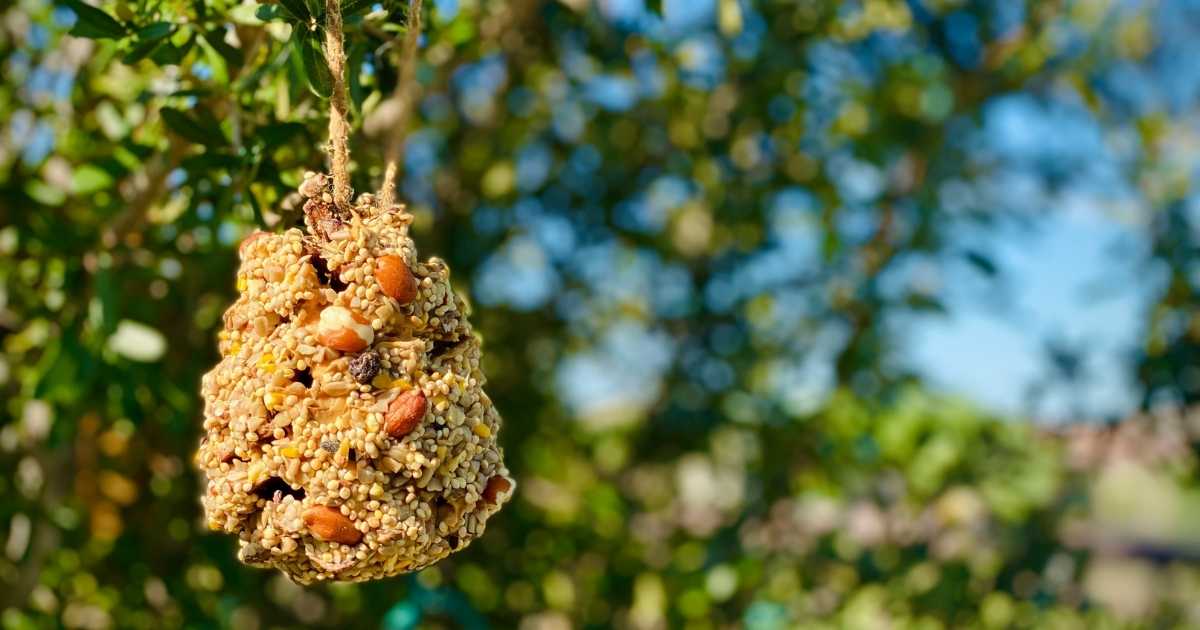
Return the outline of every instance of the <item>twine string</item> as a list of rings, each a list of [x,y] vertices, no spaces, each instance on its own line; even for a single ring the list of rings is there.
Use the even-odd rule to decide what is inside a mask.
[[[339,210],[346,211],[350,210],[349,147],[349,131],[347,97],[345,77],[345,55],[343,47],[343,27],[340,0],[326,0],[325,54],[332,78],[331,106],[329,124],[329,150],[331,158],[331,172],[334,188],[333,196],[335,205]]]

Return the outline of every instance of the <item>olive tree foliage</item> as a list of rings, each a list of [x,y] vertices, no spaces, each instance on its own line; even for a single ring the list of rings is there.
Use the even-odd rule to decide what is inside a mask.
[[[645,627],[734,623],[763,628],[878,612],[925,623],[1034,623],[1042,614],[1095,622],[1105,610],[1081,607],[1080,561],[1058,587],[1061,568],[1057,521],[1082,486],[1054,441],[928,397],[902,358],[904,320],[943,313],[944,274],[965,267],[987,284],[1006,273],[990,256],[955,239],[956,230],[1050,211],[1065,197],[1119,198],[1157,246],[1147,269],[1168,268],[1170,281],[1140,364],[1148,390],[1191,401],[1196,379],[1174,369],[1188,357],[1192,295],[1188,91],[1138,99],[1180,71],[1196,18],[1183,3],[937,1],[640,3],[447,0],[425,6],[410,124],[399,130],[401,44],[409,19],[406,2],[346,0],[344,12],[355,190],[377,190],[389,146],[403,141],[399,196],[414,211],[420,248],[445,258],[474,303],[491,391],[506,420],[501,437],[522,487],[515,502],[465,554],[407,581],[305,590],[235,563],[232,541],[201,532],[191,458],[201,425],[198,379],[217,359],[214,332],[232,295],[237,241],[252,228],[283,230],[299,221],[292,194],[306,170],[324,170],[330,77],[321,56],[323,2],[18,0],[0,11],[0,273],[0,488],[10,541],[0,562],[5,624],[26,627],[101,620],[123,628],[204,619],[223,625],[427,623],[512,627],[520,621]],[[877,514],[900,529],[932,503],[967,514],[979,554],[937,556],[922,536],[848,540],[804,514]],[[996,148],[986,126],[990,107],[1013,97],[1084,120],[1101,140],[1085,149],[1051,141],[1027,153]],[[1184,619],[1180,603],[1157,607],[1167,621]]]

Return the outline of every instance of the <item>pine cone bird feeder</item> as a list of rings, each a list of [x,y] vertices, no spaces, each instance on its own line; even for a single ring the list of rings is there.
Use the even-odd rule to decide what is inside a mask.
[[[420,263],[408,229],[412,218],[400,207],[384,207],[374,195],[362,195],[344,212],[333,203],[331,178],[310,172],[301,186],[307,227],[278,234],[255,232],[240,245],[239,298],[226,312],[219,338],[221,362],[203,378],[205,435],[195,461],[208,480],[202,502],[209,527],[240,536],[239,556],[246,564],[277,568],[301,584],[327,580],[362,581],[417,570],[460,550],[483,533],[487,520],[508,500],[515,487],[496,439],[502,421],[483,388],[479,343],[467,319],[467,303],[451,289],[448,266],[436,258]]]

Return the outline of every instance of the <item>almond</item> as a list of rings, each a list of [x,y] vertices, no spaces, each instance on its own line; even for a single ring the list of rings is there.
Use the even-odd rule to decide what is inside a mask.
[[[386,423],[385,429],[390,438],[397,439],[403,437],[416,428],[424,416],[427,408],[427,399],[419,389],[411,389],[399,395],[389,404],[385,418]]]
[[[375,272],[375,276],[384,294],[396,300],[402,305],[410,303],[417,296],[417,282],[411,271],[399,255],[386,255],[378,258]]]
[[[330,306],[322,310],[317,327],[317,336],[320,343],[330,348],[344,352],[357,352],[364,349],[372,343],[374,336],[374,331],[365,318],[341,306]]]
[[[501,475],[496,475],[488,480],[482,493],[482,497],[485,503],[489,505],[495,505],[500,495],[508,492],[512,487],[512,483],[508,479]]]
[[[353,521],[343,514],[338,509],[328,506],[318,505],[305,509],[302,515],[305,524],[315,537],[325,541],[349,545],[354,545],[361,541],[362,533],[354,527]]]

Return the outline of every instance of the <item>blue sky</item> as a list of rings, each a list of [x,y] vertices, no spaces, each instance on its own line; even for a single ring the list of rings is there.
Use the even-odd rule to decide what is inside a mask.
[[[1011,414],[1032,414],[1035,418],[1050,421],[1076,418],[1080,414],[1091,419],[1121,416],[1135,410],[1141,396],[1132,377],[1131,353],[1139,346],[1146,310],[1162,281],[1146,268],[1144,242],[1130,225],[1090,208],[1067,208],[1045,213],[1026,226],[1007,225],[982,239],[972,234],[971,241],[983,241],[1001,270],[1001,279],[991,282],[967,271],[949,279],[948,315],[920,318],[912,323],[904,359],[926,376],[931,387],[965,396],[991,410]],[[1048,369],[1044,343],[1051,338],[1083,352],[1083,377],[1077,389],[1053,384],[1046,397],[1030,410],[1026,396],[1031,386],[1047,381]]]

